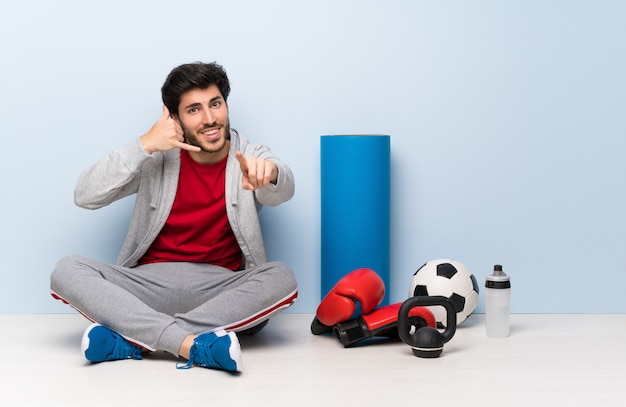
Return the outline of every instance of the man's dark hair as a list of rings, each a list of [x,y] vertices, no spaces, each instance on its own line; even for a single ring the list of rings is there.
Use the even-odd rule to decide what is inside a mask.
[[[161,89],[163,103],[168,109],[172,115],[178,115],[178,109],[181,95],[185,92],[192,89],[205,89],[211,85],[216,84],[226,102],[230,91],[230,84],[226,72],[222,66],[214,62],[210,63],[195,62],[193,63],[184,64],[173,69],[166,79]]]

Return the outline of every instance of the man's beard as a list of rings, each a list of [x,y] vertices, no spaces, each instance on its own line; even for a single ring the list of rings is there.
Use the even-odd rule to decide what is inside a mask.
[[[228,122],[226,125],[220,128],[220,132],[223,128],[225,136],[226,137],[218,139],[219,140],[211,144],[207,148],[206,144],[201,143],[198,139],[195,132],[190,131],[183,125],[181,126],[183,130],[183,134],[186,143],[195,146],[199,147],[203,152],[210,153],[215,153],[221,151],[226,145],[226,140],[230,140],[230,126]],[[209,126],[205,126],[198,131],[200,132],[207,128],[214,127],[214,125]]]

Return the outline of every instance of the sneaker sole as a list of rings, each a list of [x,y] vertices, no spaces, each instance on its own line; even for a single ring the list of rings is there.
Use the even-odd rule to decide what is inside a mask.
[[[235,363],[236,367],[235,371],[241,372],[242,368],[242,354],[240,344],[237,335],[232,331],[227,334],[230,338],[231,344],[229,348],[229,354],[231,358]]]
[[[89,325],[87,329],[85,330],[81,340],[81,352],[84,357],[85,355],[85,351],[89,348],[90,342],[89,333],[96,327],[101,325],[97,323],[91,323],[93,324]]]

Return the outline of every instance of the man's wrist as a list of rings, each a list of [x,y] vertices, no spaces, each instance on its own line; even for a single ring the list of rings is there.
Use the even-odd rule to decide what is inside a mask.
[[[139,137],[139,141],[143,149],[148,155],[152,155],[153,152],[155,152],[155,150],[151,149],[145,139],[146,137],[146,135],[144,135]]]

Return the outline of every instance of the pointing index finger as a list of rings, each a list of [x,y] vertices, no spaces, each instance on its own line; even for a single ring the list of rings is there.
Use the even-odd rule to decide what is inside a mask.
[[[236,153],[236,157],[242,169],[246,169],[247,167],[247,161],[246,159],[240,151],[237,151]]]

